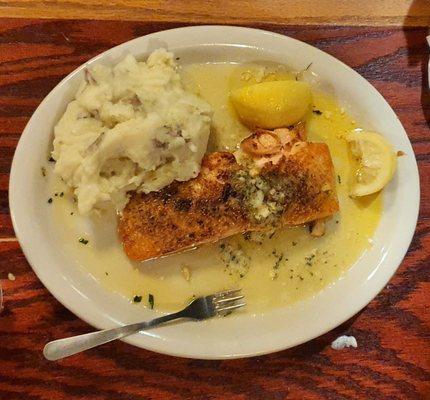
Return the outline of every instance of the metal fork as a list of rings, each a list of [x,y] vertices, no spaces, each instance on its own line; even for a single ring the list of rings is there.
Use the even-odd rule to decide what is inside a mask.
[[[176,313],[170,314],[145,322],[134,323],[116,328],[98,331],[53,341],[46,344],[43,351],[45,358],[52,361],[61,359],[112,341],[118,339],[123,338],[134,333],[152,328],[172,320],[181,319],[185,319],[204,320],[219,315],[225,314],[241,307],[246,306],[244,302],[237,302],[245,297],[240,294],[241,289],[233,289],[198,298],[194,300],[184,309]]]

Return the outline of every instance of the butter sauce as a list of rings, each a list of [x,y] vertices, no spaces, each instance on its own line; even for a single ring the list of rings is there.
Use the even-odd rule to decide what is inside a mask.
[[[351,199],[348,195],[348,185],[355,169],[355,160],[351,157],[346,142],[343,138],[344,134],[357,127],[356,123],[330,96],[314,91],[314,110],[309,114],[306,124],[309,140],[328,143],[337,175],[337,191],[340,203],[340,212],[327,223],[326,234],[318,239],[310,236],[307,227],[282,228],[270,235],[238,235],[223,241],[157,260],[140,263],[130,261],[123,252],[116,233],[116,216],[113,212],[87,218],[78,215],[72,196],[61,181],[54,177],[51,170],[46,171],[52,193],[52,203],[46,205],[52,208],[58,235],[66,249],[85,270],[110,291],[116,292],[133,302],[134,296],[142,296],[142,300],[135,306],[150,306],[149,295],[153,295],[154,308],[168,311],[182,308],[192,297],[241,286],[246,297],[249,312],[262,312],[268,308],[289,305],[315,294],[328,285],[334,283],[371,245],[371,238],[378,224],[382,210],[381,194],[369,196],[361,200]],[[212,105],[214,112],[209,151],[224,150],[234,150],[238,143],[249,134],[249,130],[239,122],[228,100],[228,94],[233,88],[265,80],[286,79],[295,79],[296,75],[279,66],[220,64],[198,64],[184,67],[181,73],[186,88],[201,96]],[[63,196],[54,196],[63,191]]]

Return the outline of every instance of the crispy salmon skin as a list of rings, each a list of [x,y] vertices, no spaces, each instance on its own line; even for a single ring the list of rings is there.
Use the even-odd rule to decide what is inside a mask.
[[[214,242],[235,234],[248,231],[266,231],[281,226],[292,226],[322,219],[333,215],[338,209],[338,202],[335,190],[334,171],[328,147],[324,144],[300,142],[289,147],[286,155],[276,160],[264,163],[257,175],[237,162],[234,154],[226,152],[217,152],[206,155],[203,160],[200,174],[195,178],[186,182],[175,182],[160,191],[146,194],[133,193],[120,219],[119,232],[125,251],[129,258],[136,260],[147,260],[180,251],[209,242]]]

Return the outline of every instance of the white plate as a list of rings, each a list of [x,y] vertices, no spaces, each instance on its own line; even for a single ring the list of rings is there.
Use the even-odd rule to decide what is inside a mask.
[[[10,183],[10,207],[15,231],[27,259],[42,282],[59,301],[75,314],[97,328],[105,328],[154,316],[155,312],[134,307],[126,300],[107,291],[83,271],[57,240],[46,200],[46,194],[40,168],[46,161],[52,138],[53,127],[72,97],[87,65],[98,63],[112,64],[118,62],[127,52],[142,58],[158,47],[166,47],[180,57],[182,63],[201,61],[271,61],[286,64],[297,70],[303,69],[310,64],[329,90],[356,115],[362,126],[381,132],[396,147],[407,154],[399,160],[399,167],[395,178],[385,190],[383,215],[375,236],[373,248],[354,264],[342,279],[316,296],[293,306],[276,309],[261,315],[244,314],[200,323],[190,322],[164,327],[129,337],[125,341],[134,345],[162,353],[186,357],[211,359],[234,358],[269,353],[297,345],[320,335],[339,325],[363,308],[383,288],[399,266],[409,246],[416,224],[419,205],[419,178],[413,151],[405,131],[392,109],[372,85],[351,69],[331,56],[309,45],[282,35],[246,28],[219,26],[199,26],[163,31],[133,40],[116,47],[96,57],[67,76],[44,100],[33,115],[22,134],[13,160]]]

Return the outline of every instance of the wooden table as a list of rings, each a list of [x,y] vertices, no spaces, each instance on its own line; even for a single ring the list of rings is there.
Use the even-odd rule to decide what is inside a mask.
[[[0,318],[0,399],[10,400],[17,399],[232,399],[430,399],[430,135],[430,102],[426,76],[428,50],[425,41],[430,21],[430,1],[389,0],[374,2],[342,1],[246,1],[227,2],[118,0],[107,2],[93,0],[45,1],[0,1],[0,272],[5,298],[5,308]],[[263,357],[230,361],[207,361],[189,360],[159,355],[117,342],[56,363],[44,360],[41,351],[47,340],[89,331],[90,327],[78,319],[56,301],[37,279],[26,261],[14,236],[8,209],[8,177],[14,150],[24,126],[41,100],[66,74],[91,57],[117,44],[154,31],[195,23],[229,23],[260,27],[303,40],[339,58],[372,82],[393,107],[405,127],[414,146],[421,176],[421,209],[417,230],[406,258],[390,283],[362,312],[330,333],[296,348]],[[330,348],[330,342],[340,334],[352,334],[358,339],[359,349],[335,351]],[[10,271],[17,277],[14,281],[6,279]]]

